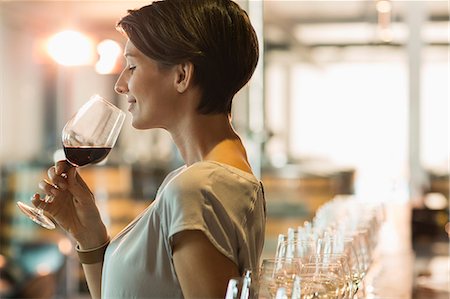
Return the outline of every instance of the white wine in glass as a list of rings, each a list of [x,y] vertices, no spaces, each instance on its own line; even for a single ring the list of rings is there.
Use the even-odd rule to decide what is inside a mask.
[[[67,162],[74,166],[77,167],[98,163],[105,159],[116,142],[125,118],[125,113],[108,101],[97,95],[93,95],[77,112],[66,124],[62,131],[62,142]],[[31,220],[48,229],[54,229],[55,225],[44,213],[41,207],[33,207],[19,201],[17,204],[21,211],[28,216]],[[45,204],[53,200],[51,196],[46,196],[44,200]]]

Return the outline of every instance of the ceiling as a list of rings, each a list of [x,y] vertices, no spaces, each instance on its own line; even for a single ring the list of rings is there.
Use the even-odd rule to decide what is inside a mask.
[[[118,18],[126,13],[127,9],[140,7],[149,3],[151,1],[95,0],[64,1],[20,0],[0,1],[0,12],[10,26],[19,30],[29,30],[35,34],[48,34],[54,32],[55,28],[74,27],[92,32],[99,38],[111,38],[120,35],[113,29]],[[331,0],[327,1],[319,0],[263,0],[265,35],[266,44],[282,44],[286,46],[300,42],[294,31],[300,26],[305,27],[320,24],[376,24],[378,19],[377,11],[375,5],[377,0],[355,0],[349,1]],[[444,0],[434,1],[412,1],[392,0],[393,5],[391,17],[391,22],[401,22],[405,19],[410,3],[422,3],[422,9],[426,11],[427,19],[438,22],[448,21],[449,17],[448,1]]]
[[[268,49],[288,48],[331,45],[343,46],[348,45],[362,45],[383,43],[377,33],[380,19],[380,15],[377,9],[377,0],[353,0],[349,1],[339,0],[314,0],[310,1],[300,0],[270,0],[264,2],[264,21],[265,41]],[[425,32],[426,38],[433,42],[448,45],[449,41],[449,2],[445,0],[433,1],[417,1],[391,0],[392,8],[388,16],[388,22],[392,37],[391,44],[400,44],[405,42],[408,37],[408,18],[413,10],[417,9],[425,21],[421,29]]]
[[[340,22],[350,22],[373,21],[377,20],[376,0],[294,0],[264,0],[265,16],[265,21],[270,23],[283,22],[295,23]],[[434,19],[448,19],[449,13],[448,8],[448,1],[444,0],[432,1],[434,0],[421,1],[414,0],[410,1],[400,0],[391,0],[393,17],[402,19],[405,15],[410,4],[421,2],[424,10]]]
[[[0,10],[7,19],[9,23],[16,28],[25,29],[43,34],[50,32],[54,32],[56,27],[64,28],[73,27],[101,34],[104,32],[114,32],[114,26],[118,19],[127,12],[127,9],[137,8],[148,3],[148,1],[123,1],[111,0],[107,1],[99,0],[95,1],[89,0],[70,1],[66,0],[58,1],[52,1],[32,0],[28,1],[16,0],[12,0],[5,2],[0,2]]]

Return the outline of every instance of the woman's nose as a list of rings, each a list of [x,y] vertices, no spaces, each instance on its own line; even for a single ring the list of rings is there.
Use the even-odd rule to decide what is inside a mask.
[[[128,91],[127,87],[124,85],[119,83],[119,81],[117,81],[114,87],[114,91],[115,89],[116,93],[121,94],[126,94]]]
[[[123,77],[123,73],[122,73],[117,80],[115,84],[114,89],[118,94],[126,94],[129,90],[128,91],[128,86],[126,82]]]

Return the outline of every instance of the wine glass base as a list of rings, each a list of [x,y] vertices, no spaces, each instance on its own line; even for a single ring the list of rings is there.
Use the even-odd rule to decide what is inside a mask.
[[[41,213],[40,213],[38,209],[34,207],[31,207],[21,202],[17,202],[17,204],[21,211],[25,214],[32,220],[43,227],[51,230],[56,228],[55,224],[47,217]]]

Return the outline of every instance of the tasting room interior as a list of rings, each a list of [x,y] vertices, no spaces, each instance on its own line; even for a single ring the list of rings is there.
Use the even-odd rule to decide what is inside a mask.
[[[242,0],[237,2],[248,12],[259,38],[260,60],[252,79],[236,96],[233,102],[232,122],[244,141],[253,171],[265,186],[267,213],[266,233],[263,257],[272,257],[275,251],[278,235],[312,220],[318,208],[337,198],[350,198],[381,206],[384,214],[379,253],[380,262],[370,276],[389,297],[366,296],[372,298],[448,299],[450,283],[449,237],[450,233],[449,210],[449,1],[354,0],[346,1],[308,1]],[[61,229],[49,230],[40,227],[21,213],[15,203],[29,200],[55,160],[64,159],[61,141],[61,131],[65,123],[91,95],[99,94],[125,111],[128,104],[125,97],[114,92],[113,87],[124,64],[122,53],[126,39],[115,28],[115,23],[128,9],[141,7],[151,1],[34,1],[8,0],[0,3],[0,298],[90,298],[74,248],[75,243]],[[183,163],[168,133],[162,130],[140,131],[132,128],[129,112],[116,145],[105,161],[78,169],[92,190],[109,234],[113,237],[151,203],[165,175]]]

